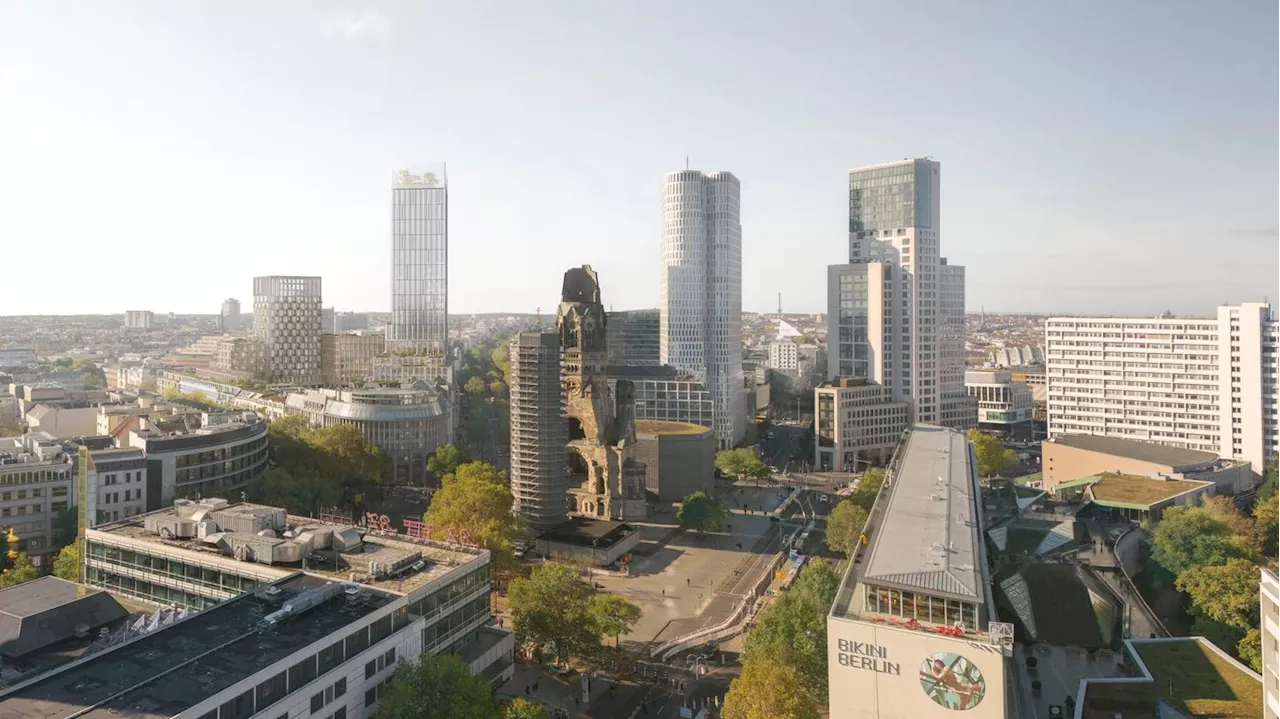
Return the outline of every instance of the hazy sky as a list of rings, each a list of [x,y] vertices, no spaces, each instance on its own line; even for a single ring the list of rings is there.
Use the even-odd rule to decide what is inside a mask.
[[[822,311],[826,265],[847,259],[847,169],[925,154],[942,161],[942,254],[967,267],[969,309],[1110,313],[1210,313],[1215,304],[1277,297],[1277,5],[1275,0],[1070,2],[616,0],[393,2],[70,2],[3,0],[0,17],[0,314],[153,311],[215,312],[225,296],[251,306],[252,275],[321,274],[326,304],[353,311],[389,308],[389,188],[392,169],[421,161],[447,160],[450,184],[450,300],[452,312],[553,310],[565,268],[590,263],[600,272],[605,303],[617,309],[657,306],[661,184],[665,172],[685,167],[733,171],[742,183],[743,309],[794,311]]]

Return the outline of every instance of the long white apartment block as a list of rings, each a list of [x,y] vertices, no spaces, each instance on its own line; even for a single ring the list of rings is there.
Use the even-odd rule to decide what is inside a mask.
[[[1121,318],[1053,317],[1046,322],[1046,377],[1049,436],[1078,433],[1142,440],[1215,453],[1222,457],[1251,462],[1255,473],[1261,473],[1265,458],[1280,450],[1280,332],[1272,307],[1267,303],[1254,302],[1219,307],[1215,318]]]

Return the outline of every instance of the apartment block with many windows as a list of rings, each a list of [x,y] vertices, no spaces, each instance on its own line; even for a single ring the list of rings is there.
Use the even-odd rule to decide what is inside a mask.
[[[1280,449],[1280,384],[1277,380],[1278,331],[1274,312],[1267,302],[1219,307],[1215,318],[1106,318],[1054,317],[1046,321],[1046,377],[1049,436],[1080,433],[1141,440],[1216,453],[1220,457],[1248,461],[1260,473],[1266,458]]]

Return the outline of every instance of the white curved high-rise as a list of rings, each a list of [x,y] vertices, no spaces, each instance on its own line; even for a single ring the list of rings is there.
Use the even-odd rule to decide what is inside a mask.
[[[704,173],[688,170],[666,174],[663,189],[663,235],[660,286],[660,353],[662,363],[699,375],[712,396],[714,408],[714,433],[721,448],[731,447],[743,438],[746,423],[741,340],[741,264],[740,183],[731,172]]]

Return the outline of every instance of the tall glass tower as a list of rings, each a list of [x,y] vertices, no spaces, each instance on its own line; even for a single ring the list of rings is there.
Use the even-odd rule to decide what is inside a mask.
[[[659,347],[661,362],[697,375],[712,394],[715,437],[720,448],[731,448],[744,437],[746,413],[741,336],[741,264],[740,181],[731,173],[687,170],[666,174],[663,190],[663,233],[660,287],[660,324]]]
[[[388,338],[388,350],[436,354],[445,353],[448,342],[447,313],[448,204],[445,168],[442,164],[416,175],[402,169],[394,175],[392,191],[392,295],[391,299],[392,315]]]

